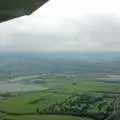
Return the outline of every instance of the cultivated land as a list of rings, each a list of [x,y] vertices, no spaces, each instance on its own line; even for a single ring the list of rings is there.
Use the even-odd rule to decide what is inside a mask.
[[[20,120],[24,119],[25,120],[39,120],[37,119],[46,120],[50,119],[61,120],[93,120],[91,119],[100,120],[107,120],[107,119],[112,114],[116,114],[119,110],[118,111],[120,88],[120,84],[116,83],[116,81],[113,83],[107,81],[100,78],[106,77],[102,75],[96,76],[90,75],[82,76],[84,75],[67,74],[63,74],[49,75],[49,77],[46,73],[45,77],[47,79],[42,81],[37,75],[37,82],[35,77],[33,82],[24,80],[22,81],[14,81],[13,88],[14,89],[14,85],[18,85],[19,84],[20,86],[24,85],[31,86],[35,86],[38,88],[44,88],[46,89],[35,90],[31,91],[27,91],[27,90],[23,92],[22,90],[18,92],[19,91],[5,92],[3,91],[0,95],[0,103],[1,119]],[[4,87],[6,83],[2,83]],[[10,82],[6,84],[12,84]]]
[[[31,58],[31,55],[14,55],[11,57],[7,55],[0,54],[0,99],[0,120],[119,120],[120,108],[120,74],[119,76],[120,69],[119,62],[120,55],[116,54],[117,57],[111,57],[114,55],[108,54],[104,54],[106,55],[100,54],[95,59],[96,54],[86,55],[80,54],[81,58],[77,57],[80,55],[73,54],[75,55],[66,54],[69,56],[64,55],[60,55],[55,58],[51,56],[56,54],[49,54],[45,55],[43,54],[39,56],[33,55]]]

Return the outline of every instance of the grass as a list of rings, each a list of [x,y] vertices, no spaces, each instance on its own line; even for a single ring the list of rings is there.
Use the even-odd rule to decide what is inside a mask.
[[[14,117],[13,115],[12,120],[93,120],[89,118],[85,118],[81,117],[83,118],[79,117],[67,116],[62,116],[58,115],[60,116],[56,115],[37,115],[39,116],[35,115],[36,116],[24,116],[16,117],[18,116]]]
[[[14,97],[10,98],[5,101],[1,102],[0,106],[0,110],[2,107],[2,110],[4,110],[8,112],[12,112],[19,113],[17,112],[21,113],[36,112],[36,108],[38,107],[42,109],[48,105],[49,105],[55,102],[56,101],[57,101],[61,100],[65,98],[65,96],[61,94],[61,95],[56,94],[48,92],[39,92],[35,93],[29,93]],[[31,101],[38,99],[41,99],[39,98],[43,99],[45,99],[36,104],[30,104]]]
[[[83,78],[79,80],[65,80],[65,78],[56,78],[48,80],[43,84],[42,85],[50,89],[46,90],[48,91],[28,93],[23,93],[20,95],[14,97],[10,97],[7,99],[0,102],[0,110],[4,110],[8,112],[16,112],[22,113],[35,112],[37,107],[41,108],[42,109],[47,106],[56,102],[62,101],[64,99],[68,96],[75,93],[88,93],[92,91],[93,92],[97,90],[100,90],[105,91],[103,90],[112,91],[117,86],[119,85],[120,86],[119,84],[112,84],[100,82],[92,81],[87,81],[83,80]],[[31,100],[32,101],[37,99],[45,99],[35,104],[30,104]],[[76,85],[73,85],[73,83],[76,83]],[[37,86],[39,85],[38,83]]]
[[[40,108],[41,110],[46,107],[50,105],[63,100],[67,97],[73,94],[80,93],[78,94],[87,93],[92,93],[97,96],[101,95],[101,93],[97,94],[95,93],[96,89],[98,91],[112,91],[120,87],[120,84],[115,84],[107,83],[96,81],[95,82],[94,77],[92,81],[92,78],[87,78],[87,81],[85,77],[75,79],[77,78],[57,78],[53,77],[53,78],[46,80],[46,82],[42,83],[43,88],[44,87],[49,89],[41,92],[34,92],[22,93],[12,97],[8,97],[7,99],[3,100],[1,100],[0,105],[0,110],[3,110],[10,113],[36,113],[36,108]],[[37,116],[38,115],[32,116],[12,116],[12,119],[15,120],[89,120],[91,119],[83,118],[74,117],[66,116],[49,116],[45,115]],[[42,99],[42,100],[35,104],[30,104],[31,101],[37,100],[38,99]],[[92,110],[92,112],[96,112],[98,111],[96,107]],[[41,84],[37,84],[37,86],[40,86]]]

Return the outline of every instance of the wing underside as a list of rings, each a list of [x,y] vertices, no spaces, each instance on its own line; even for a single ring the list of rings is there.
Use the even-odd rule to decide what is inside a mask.
[[[49,0],[0,0],[0,22],[6,21],[11,19],[19,17],[24,15],[28,15],[30,14],[40,7],[48,1]]]

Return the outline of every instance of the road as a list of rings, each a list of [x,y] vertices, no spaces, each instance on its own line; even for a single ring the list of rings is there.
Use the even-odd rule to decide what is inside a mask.
[[[120,96],[119,95],[117,101],[116,105],[117,103],[116,108],[116,113],[111,120],[120,120]]]
[[[116,99],[114,105],[114,110],[112,114],[108,116],[105,120],[120,120],[120,95],[116,95]]]

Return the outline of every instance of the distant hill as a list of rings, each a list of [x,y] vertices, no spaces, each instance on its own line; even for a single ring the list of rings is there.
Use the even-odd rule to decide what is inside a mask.
[[[71,73],[86,74],[97,73],[116,74],[120,74],[120,53],[118,52],[114,52],[110,53],[8,53],[10,54],[4,53],[0,53],[0,75],[1,79],[22,75],[36,74],[43,73],[54,73],[52,74],[59,73]]]

